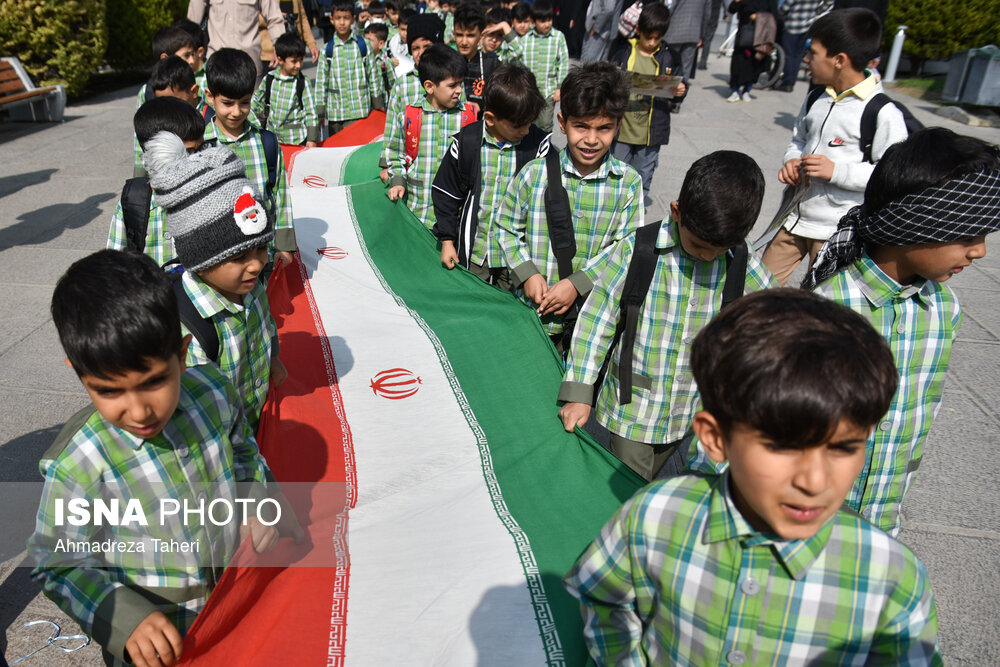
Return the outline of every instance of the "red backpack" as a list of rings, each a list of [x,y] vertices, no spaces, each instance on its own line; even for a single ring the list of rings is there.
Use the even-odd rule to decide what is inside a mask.
[[[405,166],[407,170],[417,157],[420,143],[423,109],[418,105],[408,105],[404,112],[404,126]],[[461,124],[462,128],[477,121],[479,109],[478,104],[471,102],[466,102],[462,111]]]

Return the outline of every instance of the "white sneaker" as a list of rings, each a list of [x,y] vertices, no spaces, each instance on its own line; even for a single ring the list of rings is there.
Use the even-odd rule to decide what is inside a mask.
[[[742,101],[744,102],[748,102],[757,99],[748,92],[744,92],[741,97]]]
[[[741,96],[737,91],[733,91],[726,101],[730,103],[735,103],[741,101]]]

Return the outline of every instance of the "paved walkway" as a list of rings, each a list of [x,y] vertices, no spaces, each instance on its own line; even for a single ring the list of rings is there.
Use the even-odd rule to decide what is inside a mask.
[[[66,418],[88,402],[78,381],[66,366],[47,310],[53,284],[71,262],[105,246],[109,222],[124,179],[131,175],[131,125],[136,89],[132,88],[68,107],[64,124],[53,126],[0,125],[0,352],[0,401],[7,408],[0,422],[0,482],[37,479],[36,464]],[[949,665],[1000,664],[1000,492],[995,480],[1000,463],[1000,262],[994,253],[952,280],[965,310],[965,322],[954,351],[943,407],[929,439],[920,473],[904,508],[906,522],[901,537],[927,565],[938,602],[942,646]],[[742,150],[758,161],[769,181],[758,232],[777,210],[781,189],[775,177],[806,87],[802,82],[791,95],[763,90],[753,102],[728,104],[728,61],[712,56],[709,71],[699,71],[681,113],[673,116],[672,142],[663,150],[653,186],[655,216],[678,194],[686,169],[698,157],[718,149]],[[59,621],[65,634],[78,631],[27,577],[28,569],[16,567],[23,559],[23,544],[33,528],[33,508],[4,520],[0,556],[0,653],[12,661],[40,645],[45,634],[21,628],[24,622],[44,618]],[[1000,130],[972,128],[930,114],[931,104],[898,96],[926,125],[940,125],[998,143]],[[67,657],[50,648],[25,665],[101,665],[96,646]]]

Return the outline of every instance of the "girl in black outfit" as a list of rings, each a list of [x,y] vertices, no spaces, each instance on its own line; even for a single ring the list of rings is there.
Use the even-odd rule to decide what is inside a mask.
[[[757,12],[769,12],[777,16],[776,0],[732,0],[728,7],[728,13],[738,15],[738,26],[731,63],[730,82],[731,94],[726,101],[732,102],[749,101],[754,98],[749,94],[752,86],[766,65],[766,60],[755,59],[753,49],[754,27]]]

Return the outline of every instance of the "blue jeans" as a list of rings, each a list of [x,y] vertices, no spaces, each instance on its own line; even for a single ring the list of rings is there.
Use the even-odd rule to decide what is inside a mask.
[[[780,41],[782,47],[785,52],[785,60],[782,78],[778,85],[785,86],[794,86],[797,79],[797,74],[802,62],[803,57],[806,49],[806,43],[808,39],[808,33],[794,34],[784,31]]]
[[[615,141],[611,149],[612,155],[618,159],[632,166],[640,175],[642,179],[644,202],[647,200],[653,174],[658,165],[660,146],[636,145]]]

